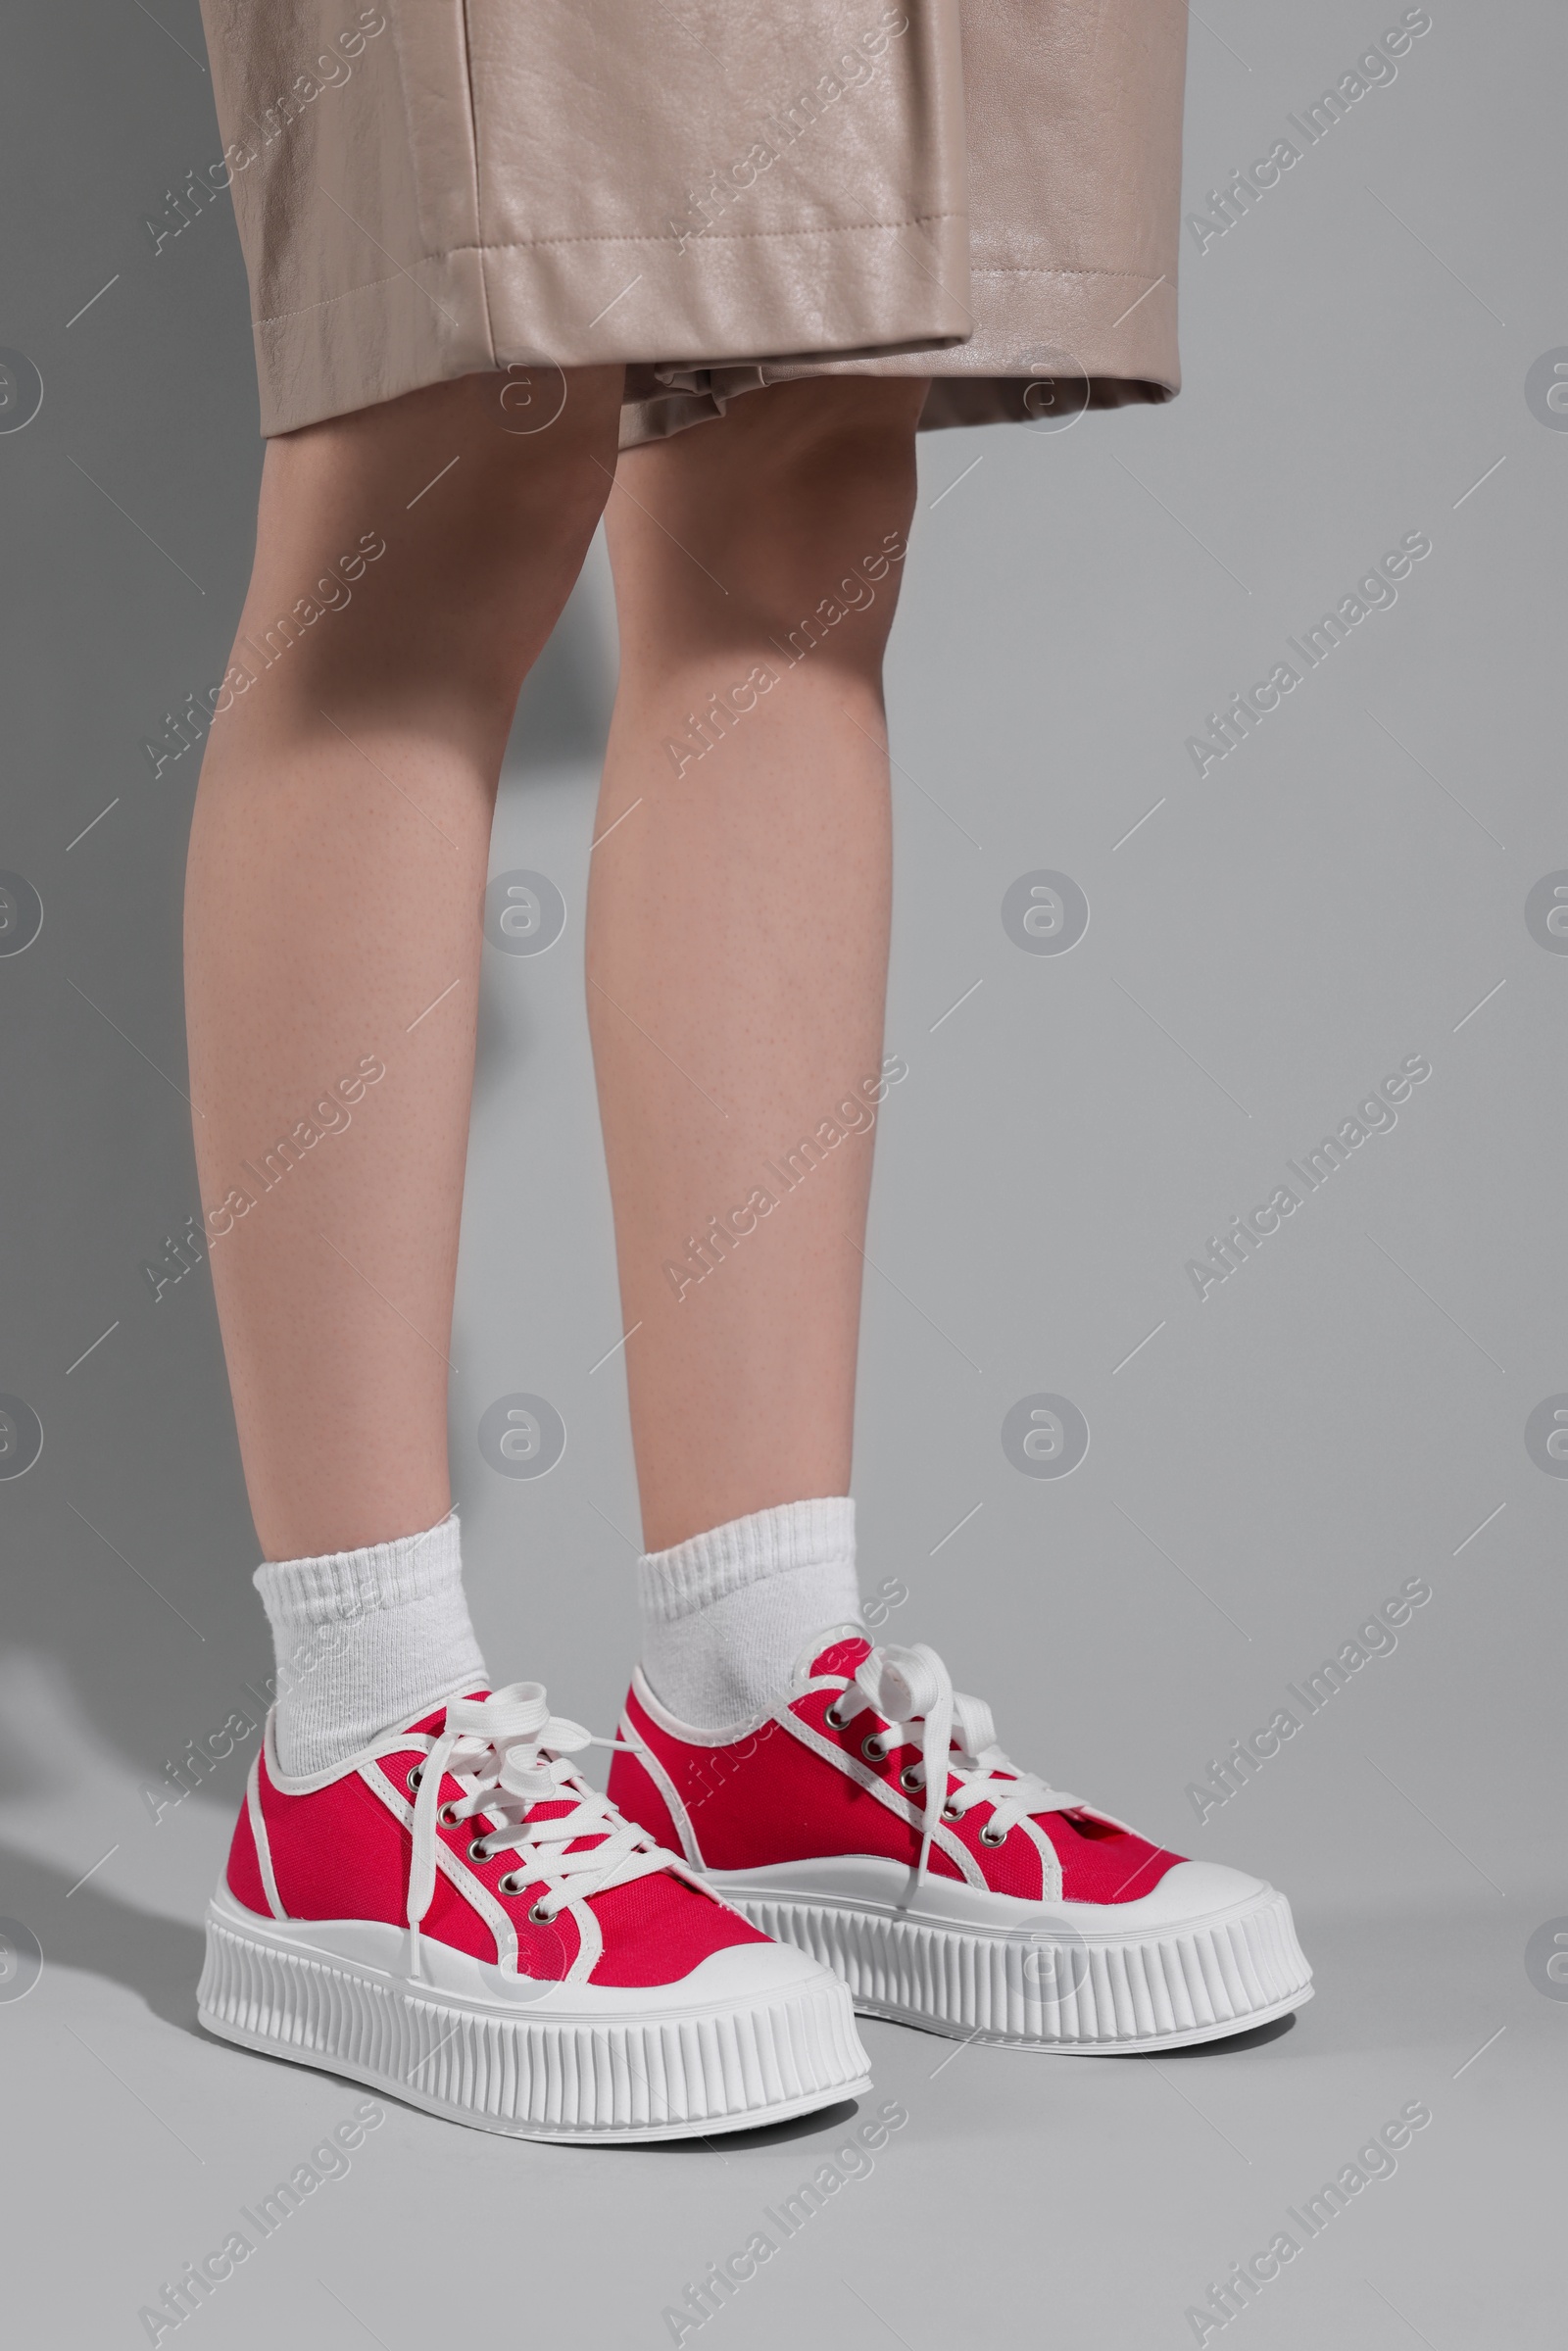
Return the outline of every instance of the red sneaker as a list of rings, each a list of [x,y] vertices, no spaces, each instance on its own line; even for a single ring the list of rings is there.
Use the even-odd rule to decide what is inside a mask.
[[[1121,1823],[1012,1765],[997,1744],[989,1707],[955,1690],[944,1663],[929,1647],[873,1647],[854,1626],[817,1634],[772,1713],[713,1735],[677,1723],[637,1672],[622,1727],[609,1785],[622,1810],[697,1867],[759,1927],[827,1962],[848,1984],[858,2009],[955,2035],[977,2035],[1032,2048],[1096,2053],[1172,2047],[1245,2031],[1309,1999],[1311,1979],[1284,1897],[1258,1879],[1157,1849]]]
[[[567,1756],[594,1741],[579,1725],[550,1716],[543,1687],[529,1683],[453,1700],[383,1736],[340,1770],[290,1781],[277,1769],[270,1731],[252,1770],[225,1875],[209,1907],[199,2021],[224,2038],[362,2081],[449,2119],[496,2131],[546,2139],[661,2140],[752,2127],[834,2103],[868,2087],[868,2069],[845,1989],[819,1962],[766,1938],[671,1851],[662,1850],[578,1776]]]

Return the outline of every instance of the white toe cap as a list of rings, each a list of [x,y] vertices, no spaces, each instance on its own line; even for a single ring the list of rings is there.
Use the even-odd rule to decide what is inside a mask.
[[[776,1941],[736,1943],[710,1954],[668,1990],[688,2000],[721,2002],[753,2000],[767,2002],[824,1986],[838,1987],[838,1979],[823,1964],[804,1950]]]
[[[1203,1861],[1183,1860],[1169,1869],[1149,1894],[1132,1901],[1104,1904],[1066,1902],[1060,1906],[1064,1916],[1083,1931],[1100,1934],[1120,1929],[1141,1935],[1149,1930],[1170,1930],[1208,1921],[1270,1892],[1265,1882],[1227,1866]]]

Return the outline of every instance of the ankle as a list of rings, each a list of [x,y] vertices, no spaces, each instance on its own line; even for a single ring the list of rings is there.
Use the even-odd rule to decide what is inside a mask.
[[[378,1544],[290,1561],[265,1563],[254,1575],[271,1625],[276,1662],[273,1744],[279,1768],[288,1777],[306,1777],[341,1764],[387,1727],[455,1692],[487,1688],[488,1680],[463,1591],[459,1522],[455,1509],[434,1528]]]
[[[856,1619],[859,1608],[855,1562],[855,1505],[847,1495],[808,1499],[750,1514],[641,1559],[639,1569],[644,1672],[662,1704],[693,1728],[722,1728],[747,1719],[772,1706],[805,1641],[826,1623]]]

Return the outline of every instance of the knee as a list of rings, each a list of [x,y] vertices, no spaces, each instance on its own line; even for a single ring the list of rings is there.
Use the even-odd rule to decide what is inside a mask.
[[[764,463],[754,503],[743,514],[734,569],[744,592],[765,612],[773,638],[833,647],[832,661],[878,674],[893,620],[916,495],[914,405],[825,403],[814,415],[793,421]]]
[[[486,574],[519,561],[535,565],[555,549],[582,552],[598,521],[613,477],[622,374],[620,369],[566,370],[545,367],[472,374],[430,385],[270,442],[263,491],[264,524],[271,509],[280,524],[326,508],[369,519],[383,535],[414,547],[450,591],[465,574],[477,587]]]
[[[519,367],[461,379],[441,389],[448,396],[441,423],[456,463],[431,494],[431,505],[450,484],[452,498],[430,517],[430,528],[468,550],[480,549],[502,569],[517,563],[534,566],[554,554],[578,562],[604,511],[614,473],[620,399],[620,369],[564,370],[551,367]],[[433,455],[440,455],[441,429],[432,426],[422,437]]]
[[[628,467],[638,504],[615,500],[611,508],[612,545],[635,548],[634,560],[615,564],[631,595],[658,596],[672,616],[703,596],[698,574],[670,550],[677,541],[724,590],[723,617],[705,608],[704,621],[779,641],[813,615],[830,611],[862,614],[854,631],[833,633],[845,660],[878,665],[892,617],[916,490],[915,432],[925,385],[903,379],[820,378],[742,395],[719,422],[702,424],[635,457]]]
[[[924,384],[897,379],[821,378],[743,397],[724,421],[739,427],[732,457],[751,495],[736,502],[739,521],[755,514],[773,537],[844,538],[871,526],[906,525],[912,514],[916,487],[915,439]]]

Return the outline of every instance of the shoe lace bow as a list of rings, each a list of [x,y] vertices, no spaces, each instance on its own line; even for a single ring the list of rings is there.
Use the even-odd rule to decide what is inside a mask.
[[[581,1779],[566,1757],[590,1745],[615,1746],[617,1740],[598,1737],[568,1718],[552,1716],[543,1684],[522,1681],[481,1697],[450,1702],[444,1726],[420,1767],[415,1799],[407,1917],[416,1936],[434,1897],[439,1827],[483,1818],[484,1833],[473,1840],[476,1861],[511,1852],[519,1857],[514,1886],[502,1881],[503,1891],[520,1891],[522,1884],[543,1882],[547,1891],[532,1907],[536,1923],[548,1924],[564,1904],[673,1867],[673,1858]],[[463,1794],[443,1802],[439,1791],[448,1774],[459,1782]],[[540,1815],[538,1806],[568,1806]]]
[[[957,1820],[980,1803],[991,1803],[994,1841],[1029,1815],[1080,1807],[1081,1799],[1015,1766],[997,1742],[992,1711],[986,1702],[955,1690],[945,1662],[928,1644],[873,1646],[829,1710],[837,1728],[868,1709],[881,1716],[886,1727],[876,1738],[883,1755],[906,1743],[919,1746],[920,1760],[907,1775],[925,1792],[917,1884],[926,1879],[933,1837],[943,1816]]]

